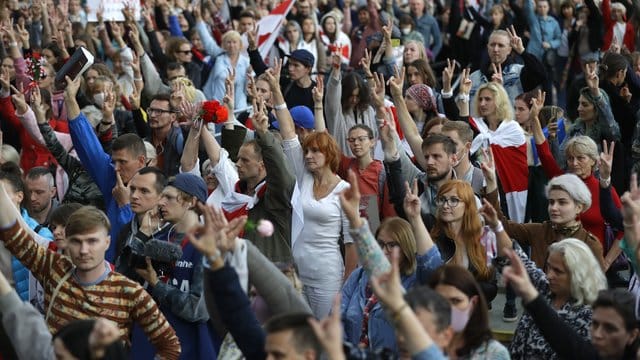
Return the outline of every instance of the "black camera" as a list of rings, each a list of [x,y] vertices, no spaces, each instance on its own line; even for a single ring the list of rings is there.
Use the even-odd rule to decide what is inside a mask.
[[[129,260],[130,266],[140,269],[147,269],[146,257],[150,257],[153,268],[159,276],[169,276],[174,268],[175,264],[182,256],[182,249],[179,245],[166,241],[153,239],[145,243],[142,249],[131,248],[131,252]]]

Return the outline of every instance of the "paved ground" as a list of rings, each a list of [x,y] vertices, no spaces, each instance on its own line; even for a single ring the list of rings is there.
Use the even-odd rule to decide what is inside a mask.
[[[517,324],[517,321],[513,322],[504,322],[502,319],[503,309],[505,301],[505,296],[502,287],[500,291],[492,303],[492,308],[489,312],[489,316],[490,326],[494,333],[495,338],[504,343],[509,343]],[[516,303],[519,317],[522,313],[521,300],[517,298]]]

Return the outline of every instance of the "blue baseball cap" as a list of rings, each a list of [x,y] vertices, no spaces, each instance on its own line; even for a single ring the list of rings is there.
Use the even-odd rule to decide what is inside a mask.
[[[298,127],[309,130],[313,130],[315,127],[315,120],[314,115],[310,109],[306,106],[295,106],[289,110],[295,126]],[[275,121],[271,124],[274,128],[279,130],[279,125],[278,121]]]
[[[207,199],[208,195],[206,183],[204,181],[201,177],[188,173],[181,173],[176,175],[173,179],[169,181],[168,186],[172,186],[188,194],[197,198],[200,202],[205,203]]]
[[[303,49],[298,49],[293,51],[290,55],[288,55],[289,58],[297,61],[308,67],[313,67],[313,66],[315,62],[315,58],[313,54],[307,50]]]

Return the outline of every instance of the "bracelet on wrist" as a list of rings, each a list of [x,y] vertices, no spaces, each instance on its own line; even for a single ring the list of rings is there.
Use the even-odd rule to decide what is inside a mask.
[[[274,108],[276,110],[282,110],[287,109],[287,104],[285,103],[281,103],[283,104],[275,105]]]
[[[497,234],[497,233],[504,232],[505,230],[501,221],[500,220],[496,226],[492,228],[492,231]]]
[[[18,43],[15,41],[11,42],[8,44],[10,47],[17,47]]]
[[[214,254],[210,256],[207,257],[207,259],[209,262],[209,264],[212,264],[220,258],[221,254],[220,250],[217,247],[216,250]]]
[[[406,302],[402,305],[396,310],[392,312],[392,318],[394,323],[398,323],[400,319],[400,317],[403,311],[408,308],[408,304]]]
[[[458,102],[468,103],[470,101],[470,97],[469,94],[460,94],[456,97],[455,101]]]

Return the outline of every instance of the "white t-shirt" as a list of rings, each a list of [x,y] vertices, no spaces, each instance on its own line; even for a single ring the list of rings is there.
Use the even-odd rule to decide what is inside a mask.
[[[301,281],[306,285],[314,287],[320,287],[341,282],[344,274],[344,263],[340,252],[339,239],[342,233],[345,245],[353,242],[349,234],[349,224],[341,209],[339,194],[350,186],[347,182],[341,180],[328,195],[321,199],[315,199],[313,192],[313,176],[305,169],[301,146],[297,137],[290,140],[283,140],[284,151],[293,169],[297,179],[295,197],[292,201],[297,211],[301,210],[302,219],[304,223],[299,234],[292,242],[293,257],[297,265]]]

